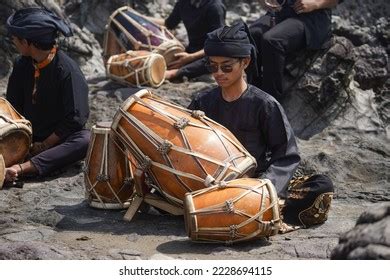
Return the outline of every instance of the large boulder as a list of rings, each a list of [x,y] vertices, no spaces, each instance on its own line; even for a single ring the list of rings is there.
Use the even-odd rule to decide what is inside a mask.
[[[358,219],[355,227],[351,230],[341,236],[339,240],[339,244],[333,249],[331,256],[332,259],[390,259],[390,202],[379,204],[363,213],[361,215]]]

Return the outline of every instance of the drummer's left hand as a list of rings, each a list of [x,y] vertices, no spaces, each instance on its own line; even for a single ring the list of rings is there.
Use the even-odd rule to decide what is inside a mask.
[[[178,59],[174,61],[169,65],[170,70],[171,69],[178,69],[183,66],[193,61],[193,59],[192,54],[190,54],[186,52],[179,52],[181,53],[176,53],[175,56]]]
[[[319,9],[317,0],[296,0],[293,6],[294,11],[298,14],[304,13],[308,13],[313,11]]]

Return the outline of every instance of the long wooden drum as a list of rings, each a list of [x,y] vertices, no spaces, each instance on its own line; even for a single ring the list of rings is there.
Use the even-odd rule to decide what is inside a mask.
[[[157,52],[165,58],[167,65],[176,60],[175,53],[184,52],[185,48],[167,29],[166,27],[155,24],[140,14],[130,7],[125,6],[116,10],[110,17],[106,29],[104,41],[104,51],[103,56],[106,61],[112,55],[123,53],[129,50],[145,50]]]
[[[12,105],[4,98],[0,98],[0,152],[4,159],[5,167],[11,166],[17,163],[22,163],[29,151],[32,139],[32,130],[31,123],[18,113]]]
[[[237,242],[262,238],[277,234],[281,224],[277,195],[274,187],[270,181],[250,178],[241,178],[218,184],[206,189],[201,190],[186,194],[184,205],[184,214],[187,234],[193,241],[204,242],[220,242],[229,244]]]
[[[244,148],[228,129],[208,118],[200,111],[191,111],[158,98],[148,90],[141,90],[126,100],[114,117],[112,129],[135,157],[145,172],[147,172],[154,185],[168,200],[177,205],[182,206],[185,193],[209,187],[215,182],[232,179],[243,176],[256,167],[256,161]]]
[[[163,83],[165,78],[166,64],[164,59],[161,55],[147,51],[129,51],[123,54],[114,55],[109,58],[106,68],[107,72],[107,76],[117,81],[128,84],[137,86],[141,86],[145,85],[154,87],[158,87]]]
[[[86,197],[91,207],[105,209],[123,209],[130,207],[131,198],[134,191],[134,186],[135,182],[133,174],[135,163],[132,157],[110,132],[111,122],[101,122],[92,127],[91,141],[88,150],[86,160],[86,166],[84,174],[86,189]]]

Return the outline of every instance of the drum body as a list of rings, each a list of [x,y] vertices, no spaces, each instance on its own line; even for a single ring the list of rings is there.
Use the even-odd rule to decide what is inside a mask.
[[[5,166],[9,167],[15,164],[23,162],[27,154],[28,154],[32,139],[32,130],[31,123],[18,113],[10,103],[4,98],[0,98],[0,154],[2,154],[4,159]]]
[[[147,90],[141,90],[126,100],[114,117],[112,129],[135,157],[154,185],[167,199],[178,206],[182,206],[185,193],[204,188],[209,186],[215,181],[233,179],[244,175],[256,167],[256,161],[243,147],[229,130],[204,116],[201,111],[191,111],[167,102],[154,96]]]
[[[132,195],[134,191],[134,180],[133,171],[134,163],[132,158],[110,132],[111,122],[102,122],[92,127],[91,141],[88,150],[85,164],[86,166],[84,173],[86,189],[86,197],[91,207],[106,209],[123,209],[129,207]]]
[[[141,51],[128,51],[124,54],[114,55],[109,58],[106,69],[107,71],[107,76],[117,81],[127,84],[138,86],[146,85],[154,87],[158,87],[163,83],[165,78],[166,64],[164,59],[161,55],[147,51],[139,50]]]
[[[275,188],[269,180],[265,180],[249,178],[242,178],[233,180],[202,190],[186,194],[184,205],[185,221],[187,234],[193,241],[206,242],[216,242],[231,243],[261,238],[277,234],[282,223],[280,218],[277,194]]]
[[[184,47],[164,26],[160,26],[150,21],[128,6],[124,6],[115,11],[110,17],[106,29],[104,41],[104,52],[103,54],[105,61],[112,55],[123,53],[129,50],[143,50],[154,51],[160,54],[165,58],[167,65],[176,59],[174,55],[177,53],[185,51]]]

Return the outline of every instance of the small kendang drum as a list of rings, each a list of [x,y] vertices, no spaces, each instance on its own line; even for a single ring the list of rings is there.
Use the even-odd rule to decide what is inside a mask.
[[[277,234],[281,226],[282,222],[280,217],[278,201],[276,191],[269,179],[240,178],[226,182],[222,182],[209,188],[186,194],[184,204],[184,211],[186,230],[188,235],[193,241],[204,242],[220,242],[228,244],[244,241],[257,239]]]
[[[91,207],[105,209],[123,209],[129,207],[134,190],[134,178],[133,174],[134,166],[134,160],[131,156],[110,132],[111,122],[101,122],[92,127],[91,141],[89,146],[85,163],[86,167],[84,172],[86,189],[86,197]]]
[[[15,164],[23,162],[30,149],[32,138],[32,128],[31,123],[18,113],[12,105],[4,98],[0,98],[0,152],[4,159],[5,167],[9,167]]]
[[[192,111],[170,103],[156,97],[148,90],[141,90],[126,100],[116,114],[113,121],[112,129],[134,156],[142,169],[147,173],[153,187],[160,191],[170,202],[182,207],[184,197],[186,192],[202,189],[222,180],[228,180],[243,176],[253,170],[256,166],[256,160],[250,155],[229,130],[208,118],[200,111]]]
[[[115,11],[110,17],[106,29],[104,41],[104,52],[103,54],[105,61],[112,55],[123,53],[129,50],[143,50],[154,51],[162,55],[165,59],[168,66],[176,59],[174,54],[185,51],[184,46],[163,26],[157,25],[138,13],[130,7],[124,6]]]
[[[165,78],[166,64],[164,59],[161,55],[147,51],[142,50],[138,51],[128,51],[125,53],[111,56],[107,62],[106,70],[107,72],[107,76],[117,81],[128,84],[138,86],[146,85],[154,87],[158,87],[163,83]]]

